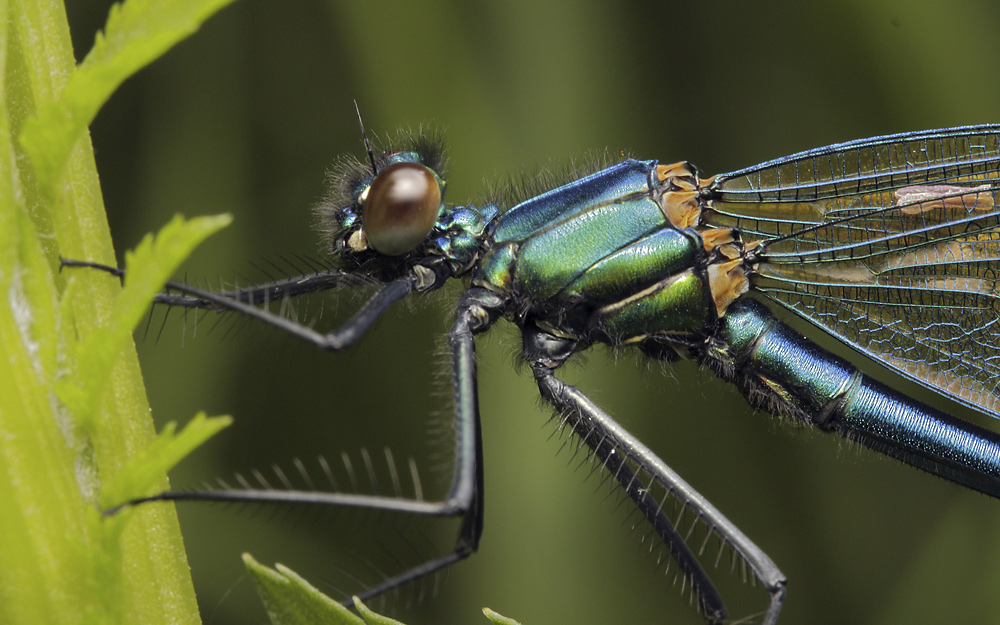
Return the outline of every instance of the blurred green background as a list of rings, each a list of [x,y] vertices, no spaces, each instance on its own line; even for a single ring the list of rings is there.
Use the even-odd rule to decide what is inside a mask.
[[[707,175],[838,141],[898,131],[1000,120],[1000,5],[989,2],[859,0],[841,3],[759,2],[357,2],[241,0],[120,89],[93,124],[93,138],[118,256],[175,214],[234,213],[235,225],[209,241],[186,265],[189,279],[263,278],[255,268],[289,253],[317,254],[310,207],[323,195],[324,170],[342,152],[362,153],[352,99],[357,100],[371,132],[429,124],[445,129],[451,160],[448,200],[476,202],[487,181],[594,149],[627,150],[640,157],[692,161]],[[996,622],[1000,615],[1000,503],[907,468],[833,437],[789,427],[749,409],[738,392],[685,363],[663,371],[598,349],[565,372],[710,499],[773,557],[790,579],[782,624]],[[154,317],[148,338],[137,337],[155,420],[187,420],[199,409],[236,416],[236,424],[171,475],[175,487],[320,454],[392,449],[401,465],[412,454],[430,485],[447,483],[448,405],[440,343],[456,292],[455,288],[425,306],[398,306],[357,349],[332,357],[273,332],[233,321],[182,324],[176,310],[157,341],[161,317]],[[402,592],[391,613],[411,624],[486,622],[478,611],[487,605],[528,625],[556,623],[697,623],[701,620],[651,558],[604,487],[552,440],[533,382],[511,366],[519,340],[507,327],[480,341],[480,382],[486,458],[486,525],[480,553],[451,570],[432,599],[414,600],[424,586]],[[237,555],[247,549],[263,562],[283,561],[322,587],[352,549],[374,559],[381,549],[360,541],[372,526],[388,546],[402,522],[379,515],[241,510],[230,506],[181,505],[180,513],[204,620],[212,624],[265,622]],[[69,2],[78,58],[87,52],[111,2]],[[764,608],[763,592],[745,593],[723,563],[715,577],[736,595],[730,611],[738,617]],[[446,522],[443,531],[420,528],[412,549],[448,548],[456,527]],[[331,326],[357,306],[357,297],[328,300],[320,326]]]

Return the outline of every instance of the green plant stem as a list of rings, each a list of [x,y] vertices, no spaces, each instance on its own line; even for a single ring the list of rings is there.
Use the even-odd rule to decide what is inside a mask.
[[[4,95],[0,115],[0,291],[6,304],[0,307],[0,620],[5,624],[77,623],[194,623],[200,621],[173,506],[147,506],[105,519],[97,505],[106,483],[116,480],[126,463],[155,439],[132,337],[104,346],[115,351],[107,359],[84,358],[88,338],[112,324],[120,286],[115,278],[97,273],[71,276],[59,270],[59,256],[115,263],[92,150],[86,126],[116,84],[170,46],[164,45],[120,71],[102,73],[104,92],[87,83],[71,95],[84,97],[88,116],[65,132],[49,132],[64,119],[39,114],[66,101],[67,86],[76,70],[64,9],[59,0],[0,0],[0,92]],[[92,401],[70,409],[65,400],[73,390]],[[25,129],[33,124],[43,141],[25,141]],[[186,240],[189,248],[213,229],[209,227]],[[161,472],[154,487],[168,486]],[[138,9],[153,15],[146,2]]]

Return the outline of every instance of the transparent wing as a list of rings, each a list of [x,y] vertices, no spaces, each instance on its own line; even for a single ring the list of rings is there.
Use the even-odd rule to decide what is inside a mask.
[[[1000,419],[1000,196],[1000,124],[891,135],[819,148],[715,178],[709,225],[739,228],[746,242],[759,241],[762,247],[754,288],[870,356],[922,384]]]

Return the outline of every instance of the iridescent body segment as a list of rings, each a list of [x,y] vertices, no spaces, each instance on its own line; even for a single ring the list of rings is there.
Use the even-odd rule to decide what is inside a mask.
[[[700,236],[693,229],[678,229],[666,216],[661,197],[669,192],[667,183],[658,180],[656,162],[630,160],[527,201],[498,216],[487,230],[493,241],[492,249],[485,253],[472,282],[522,302],[520,313],[560,336],[632,343],[653,334],[687,335],[715,322],[706,276],[707,258]]]

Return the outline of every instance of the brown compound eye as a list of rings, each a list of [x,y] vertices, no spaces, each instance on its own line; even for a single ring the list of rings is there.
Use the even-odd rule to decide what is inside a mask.
[[[391,165],[378,173],[371,185],[363,205],[362,222],[369,246],[376,251],[389,256],[398,256],[410,252],[423,242],[436,222],[441,203],[441,192],[436,178],[432,171],[420,164],[408,162],[401,162]]]

